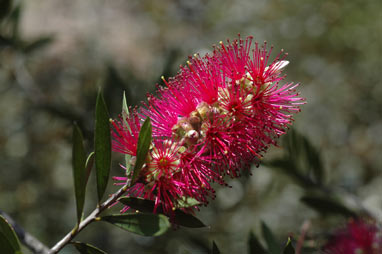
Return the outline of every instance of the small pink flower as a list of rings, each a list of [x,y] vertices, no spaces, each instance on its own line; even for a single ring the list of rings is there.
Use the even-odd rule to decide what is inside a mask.
[[[329,241],[324,248],[325,253],[330,254],[378,254],[382,253],[382,228],[374,222],[370,222],[359,220],[354,221],[350,221],[346,227],[337,231],[334,235]]]

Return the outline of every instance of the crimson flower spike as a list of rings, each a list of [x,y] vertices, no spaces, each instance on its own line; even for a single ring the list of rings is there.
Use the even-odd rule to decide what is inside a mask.
[[[243,169],[248,169],[252,163],[258,164],[267,149],[272,145],[276,145],[278,138],[285,133],[293,121],[293,115],[300,111],[300,106],[306,102],[296,90],[299,85],[294,83],[280,84],[285,76],[282,72],[289,62],[285,60],[286,55],[282,49],[273,61],[271,58],[272,46],[268,51],[266,42],[260,46],[251,36],[244,39],[237,39],[215,46],[213,52],[202,57],[197,54],[189,58],[186,66],[181,66],[177,75],[164,81],[166,87],[160,87],[156,95],[149,95],[146,103],[132,116],[128,119],[117,121],[113,124],[115,129],[113,147],[115,151],[132,155],[133,164],[140,124],[137,118],[141,121],[150,116],[153,128],[153,141],[145,163],[136,182],[128,191],[128,196],[141,197],[152,200],[155,204],[154,212],[160,211],[170,215],[175,208],[190,212],[196,207],[193,201],[189,208],[184,200],[193,200],[200,204],[207,204],[209,199],[216,195],[210,183],[225,184],[224,177],[239,177]],[[116,181],[127,181],[125,177],[116,177]]]

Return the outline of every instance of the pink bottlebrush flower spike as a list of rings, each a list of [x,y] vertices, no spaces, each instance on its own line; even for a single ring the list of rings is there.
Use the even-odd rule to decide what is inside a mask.
[[[209,197],[214,197],[214,191],[211,185],[213,181],[224,185],[224,176],[237,177],[241,175],[241,170],[260,160],[270,145],[276,144],[279,136],[284,134],[293,121],[293,114],[297,113],[305,102],[296,91],[297,84],[279,84],[285,76],[281,73],[289,62],[284,60],[287,55],[281,51],[272,62],[270,58],[272,46],[268,52],[266,42],[260,47],[256,41],[253,48],[252,36],[242,40],[240,37],[227,45],[221,43],[214,47],[212,54],[201,57],[197,54],[189,58],[186,66],[181,66],[181,70],[174,78],[164,79],[165,87],[159,89],[157,96],[148,95],[148,102],[129,118],[114,122],[113,147],[115,151],[135,156],[140,125],[138,121],[150,116],[153,128],[153,140],[148,157],[137,182],[129,190],[128,195],[153,200],[155,204],[155,211],[160,206],[163,212],[169,215],[173,209],[190,209],[179,206],[180,201],[190,198],[207,205]]]
[[[374,222],[370,222],[362,220],[353,220],[348,223],[346,227],[337,231],[329,241],[324,248],[324,253],[327,254],[378,254],[382,253],[382,227]]]

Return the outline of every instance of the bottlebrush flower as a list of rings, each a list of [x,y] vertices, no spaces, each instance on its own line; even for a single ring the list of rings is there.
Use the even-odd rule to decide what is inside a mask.
[[[127,115],[127,112],[123,112],[119,120],[111,122],[113,126],[115,131],[111,131],[112,139],[112,147],[114,151],[135,156],[136,156],[137,150],[138,138],[141,126],[139,116],[135,109],[131,114]]]
[[[252,36],[243,40],[239,38],[231,43],[215,46],[213,52],[202,57],[197,54],[189,58],[186,66],[181,66],[180,71],[176,76],[167,80],[162,78],[166,87],[159,88],[156,96],[150,94],[146,103],[132,116],[114,123],[113,146],[115,151],[129,154],[135,156],[138,135],[140,126],[138,118],[150,117],[153,127],[153,140],[149,154],[136,184],[132,188],[130,195],[141,196],[155,201],[156,207],[161,205],[166,213],[177,207],[177,200],[192,198],[204,204],[208,203],[208,197],[214,197],[214,191],[210,185],[213,181],[224,185],[224,176],[239,177],[242,170],[259,161],[269,146],[277,143],[278,137],[284,134],[293,120],[293,114],[298,112],[304,101],[296,91],[297,84],[280,84],[284,76],[281,72],[289,62],[285,60],[286,55],[281,51],[272,62],[270,58],[272,47],[268,52],[266,42],[261,46],[256,42],[253,50]]]
[[[353,220],[344,228],[337,231],[334,235],[329,241],[324,248],[324,253],[329,254],[378,254],[382,253],[382,230],[381,226],[373,222],[369,222],[360,220],[356,221]]]

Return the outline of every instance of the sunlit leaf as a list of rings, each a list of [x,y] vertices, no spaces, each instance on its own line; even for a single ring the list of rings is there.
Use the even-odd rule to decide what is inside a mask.
[[[284,246],[283,254],[295,254],[295,250],[292,244],[291,238],[289,236],[287,243],[285,247]]]
[[[111,161],[111,139],[109,117],[106,104],[101,92],[101,90],[98,94],[96,104],[96,110],[95,133],[95,162],[97,181],[97,187],[98,199],[100,203],[106,189],[110,171]]]
[[[95,153],[93,152],[91,152],[87,158],[86,161],[85,166],[86,178],[86,182],[87,182],[91,173],[92,167],[93,169],[94,161]]]
[[[122,109],[122,116],[124,123],[124,124],[127,128],[130,133],[131,131],[130,127],[126,119],[129,117],[129,109],[127,105],[127,101],[125,91],[123,92]],[[126,176],[131,177],[131,166],[130,161],[132,157],[130,154],[126,154],[124,155],[125,159],[126,175]]]
[[[254,232],[250,232],[249,236],[248,245],[249,250],[249,254],[266,254],[267,252],[263,246],[261,244],[257,238],[253,233]]]
[[[134,183],[139,174],[140,171],[145,162],[151,144],[152,136],[152,127],[151,123],[150,118],[146,118],[141,128],[138,139],[137,150],[136,162],[133,170],[133,174],[132,178],[131,183]]]
[[[2,254],[21,254],[21,251],[20,244],[15,232],[12,227],[4,217],[0,215],[0,249]]]
[[[86,160],[84,147],[83,144],[83,138],[82,133],[76,123],[73,129],[73,138],[72,161],[73,175],[75,192],[77,211],[77,222],[79,223],[81,220],[84,206],[85,198],[86,182],[87,182],[86,178],[85,161]]]
[[[267,244],[268,250],[270,254],[279,254],[281,253],[281,249],[274,235],[267,225],[263,222],[261,222],[262,233],[263,237]]]
[[[113,215],[101,217],[101,220],[106,221],[112,224],[130,232],[140,235],[145,236],[158,236],[164,234],[170,227],[170,223],[167,217],[161,214],[137,213],[130,213],[132,214]]]
[[[176,208],[177,207],[178,208],[186,208],[200,205],[201,203],[195,199],[190,197],[184,197],[181,199],[177,200]]]
[[[76,241],[77,242],[71,242],[72,245],[82,254],[107,254],[106,252],[94,246],[87,243],[84,243]]]

